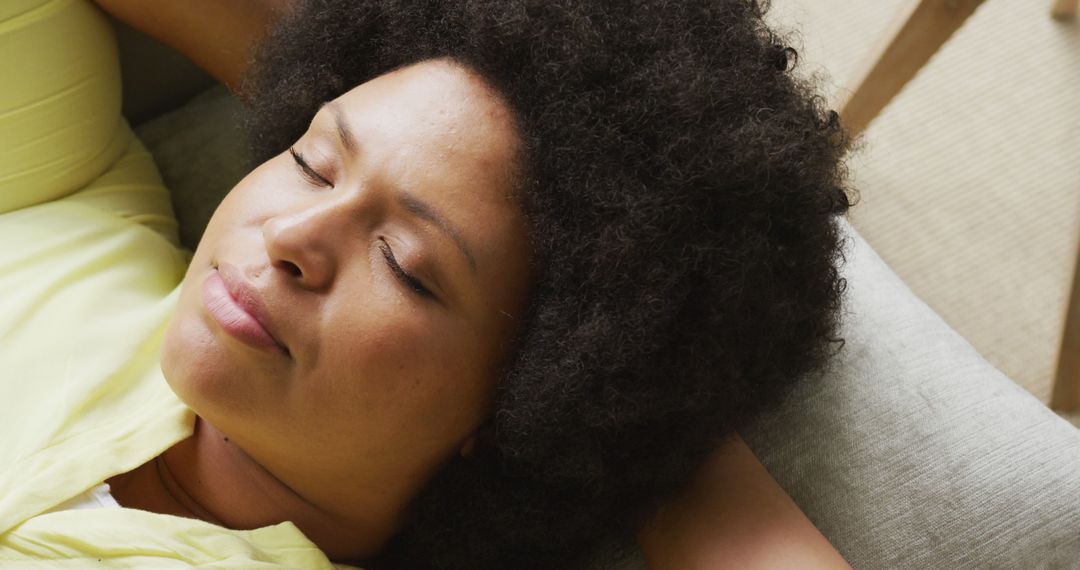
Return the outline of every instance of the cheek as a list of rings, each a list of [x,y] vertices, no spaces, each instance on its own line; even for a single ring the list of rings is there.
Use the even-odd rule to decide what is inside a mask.
[[[314,387],[321,389],[321,397],[328,399],[340,398],[354,401],[378,409],[397,401],[399,395],[422,383],[424,378],[431,375],[432,330],[426,328],[422,318],[404,311],[389,310],[376,312],[368,311],[345,322],[336,323],[326,328],[329,337],[324,340],[324,354],[319,357],[325,362],[321,375],[327,380]]]
[[[218,206],[208,223],[198,249],[205,249],[201,246],[208,238],[212,241],[234,228],[249,225],[268,218],[283,207],[290,196],[294,195],[287,181],[291,180],[288,163],[284,162],[284,155],[280,155],[257,167],[234,186]]]
[[[390,435],[406,431],[404,437],[429,437],[418,431],[421,424],[424,431],[460,431],[461,426],[472,423],[472,418],[487,400],[487,388],[466,335],[456,328],[452,319],[427,318],[399,309],[382,314],[369,314],[366,319],[338,329],[350,332],[334,338],[327,354],[327,367],[320,376],[325,380],[312,386],[312,404],[338,420],[345,416],[366,418]]]

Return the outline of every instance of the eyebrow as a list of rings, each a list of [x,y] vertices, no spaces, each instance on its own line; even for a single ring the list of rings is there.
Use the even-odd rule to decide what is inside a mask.
[[[464,240],[451,224],[430,206],[414,196],[405,192],[399,192],[397,198],[400,205],[408,211],[417,216],[430,222],[439,228],[450,237],[466,260],[472,273],[477,272],[475,259],[469,250]]]
[[[428,204],[416,197],[398,189],[396,193],[399,204],[407,211],[433,224],[445,233],[455,244],[460,252],[466,260],[472,273],[475,274],[477,270],[475,259],[461,235],[447,220]],[[328,102],[322,106],[330,110],[334,118],[337,133],[343,147],[351,154],[357,154],[359,147],[357,141],[344,116],[342,109],[334,102]]]
[[[349,153],[354,154],[358,151],[358,145],[340,107],[334,102],[328,102],[322,106],[329,108],[334,118],[337,133],[342,145]]]

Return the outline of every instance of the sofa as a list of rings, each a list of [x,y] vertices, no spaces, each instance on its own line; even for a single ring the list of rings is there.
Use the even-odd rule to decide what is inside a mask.
[[[742,435],[767,469],[834,546],[857,569],[995,569],[1080,568],[1080,432],[992,366],[900,280],[846,220],[840,220],[846,236],[841,272],[847,281],[841,335],[846,342],[826,372],[804,379],[781,407]],[[117,23],[124,77],[125,114],[155,158],[172,196],[184,244],[193,249],[218,200],[243,176],[243,147],[234,121],[240,104],[225,90],[168,49]],[[634,545],[613,545],[597,553],[594,567],[628,570],[646,567]]]

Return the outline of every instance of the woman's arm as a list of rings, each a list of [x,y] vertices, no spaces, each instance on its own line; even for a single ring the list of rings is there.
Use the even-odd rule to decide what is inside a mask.
[[[848,564],[768,473],[741,438],[737,437],[716,452],[702,469],[692,487],[677,500],[662,509],[654,520],[639,532],[638,540],[650,570],[793,569],[804,570],[851,569]]]
[[[251,50],[272,23],[288,10],[292,0],[93,0],[104,10],[125,23],[175,49],[236,93],[250,60]]]

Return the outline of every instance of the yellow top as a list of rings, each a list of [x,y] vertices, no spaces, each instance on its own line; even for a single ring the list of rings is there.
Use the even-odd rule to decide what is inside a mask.
[[[203,521],[125,508],[45,511],[117,475],[145,463],[193,432],[194,414],[172,393],[159,368],[159,351],[164,329],[178,299],[179,285],[192,254],[178,245],[176,220],[152,159],[119,114],[119,78],[111,29],[98,11],[83,0],[4,0],[0,10],[0,138],[0,427],[0,567],[207,568],[335,568],[291,521],[246,532],[232,530]]]

